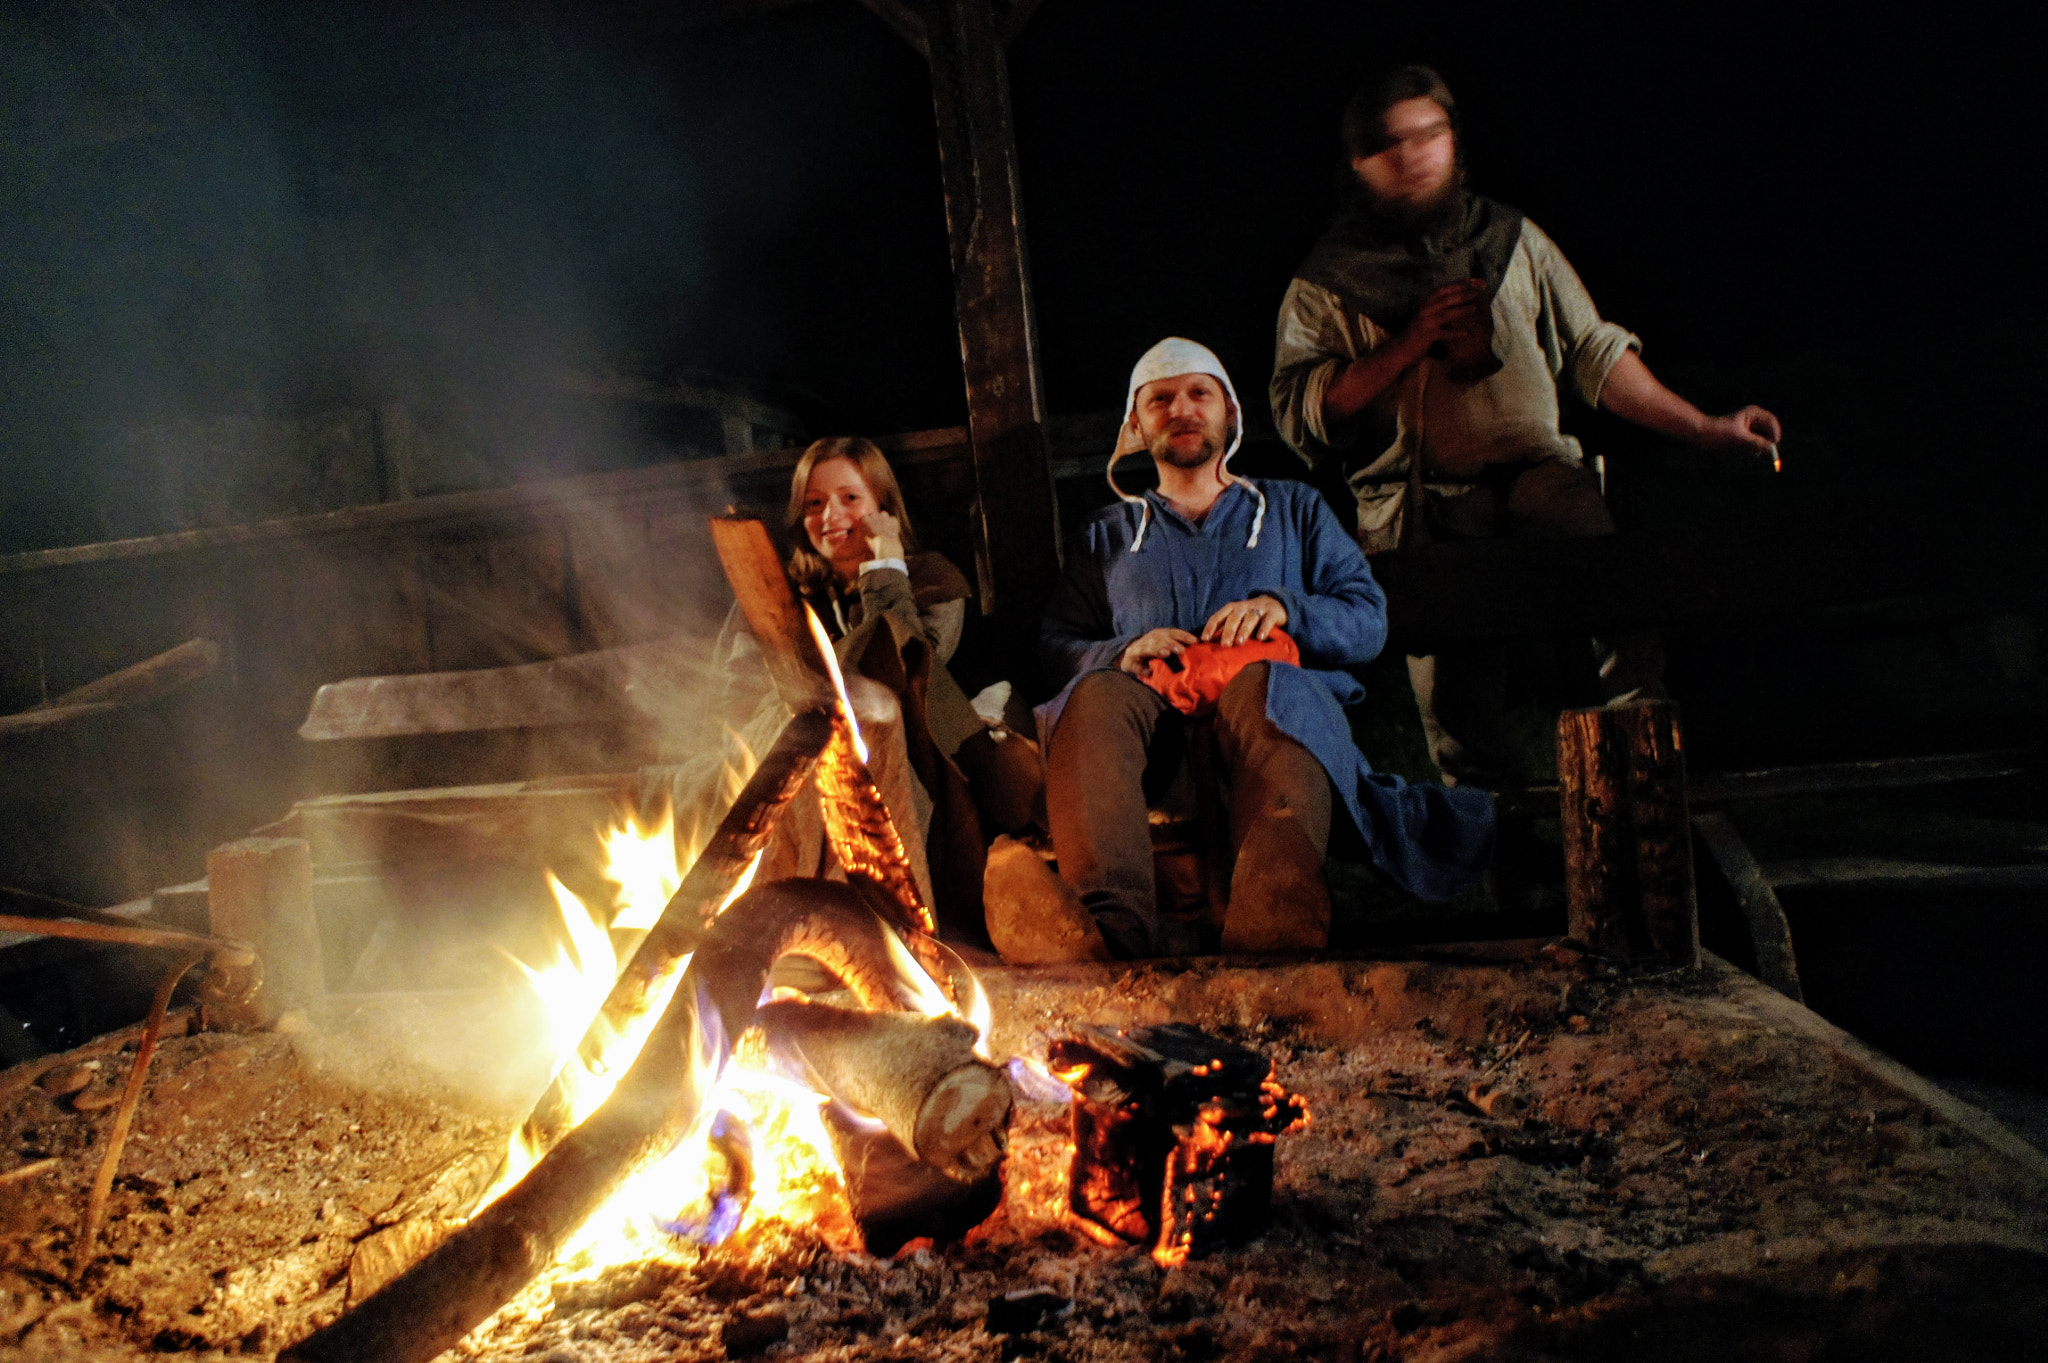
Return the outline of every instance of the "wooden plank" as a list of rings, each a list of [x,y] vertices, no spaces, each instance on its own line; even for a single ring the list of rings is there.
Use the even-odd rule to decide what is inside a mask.
[[[50,705],[114,703],[147,704],[211,675],[218,667],[223,653],[219,644],[209,639],[193,639],[135,664],[125,667],[52,699]]]
[[[2039,766],[2043,755],[2036,749],[2014,749],[1984,753],[1925,756],[1688,775],[1688,799],[1692,807],[1752,800],[1915,787],[2016,776]],[[1528,817],[1555,817],[1559,790],[1555,783],[1538,783],[1498,796],[1500,812]]]
[[[1759,979],[1791,1000],[1801,1001],[1803,996],[1788,918],[1768,879],[1727,815],[1715,810],[1693,815],[1693,828],[1728,882],[1749,927]]]
[[[77,546],[0,555],[0,577],[141,558],[240,549],[283,542],[410,533],[431,527],[461,532],[464,523],[531,520],[577,502],[633,502],[703,493],[752,474],[779,471],[785,476],[797,459],[796,450],[768,450],[670,463],[655,466],[348,508],[331,512]],[[970,443],[967,428],[951,427],[875,438],[878,445],[896,461],[917,463],[952,458]]]
[[[1692,789],[1693,802],[1701,804],[1802,795],[1839,793],[1922,786],[2019,775],[2040,762],[2041,755],[2037,750],[2018,749],[1970,754],[1937,755],[1706,774],[1695,779]]]
[[[1926,862],[1877,857],[1840,856],[1777,860],[1762,865],[1760,874],[1773,887],[1875,890],[1906,890],[1919,889],[2036,891],[2048,890],[2048,863],[1984,866]]]
[[[1057,512],[1044,435],[1044,400],[1027,263],[1006,62],[991,0],[922,0],[930,64],[976,483],[977,525],[982,545],[977,564],[985,613],[1032,625],[1059,572]]]

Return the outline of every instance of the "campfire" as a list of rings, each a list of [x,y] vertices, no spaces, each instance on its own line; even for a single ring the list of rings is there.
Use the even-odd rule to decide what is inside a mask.
[[[557,1050],[553,1080],[511,1138],[499,1176],[466,1221],[424,1258],[284,1356],[302,1360],[426,1360],[450,1346],[544,1272],[582,1276],[657,1257],[679,1241],[714,1245],[770,1220],[805,1226],[837,1248],[887,1254],[914,1240],[958,1238],[1000,1205],[1013,1080],[989,1055],[990,1006],[971,968],[938,938],[901,838],[866,767],[868,754],[829,640],[814,615],[802,626],[758,522],[715,522],[719,550],[794,718],[734,794],[729,812],[680,875],[672,825],[627,823],[605,835],[606,877],[618,890],[612,905],[588,905],[550,876],[568,942],[553,964],[521,967],[546,1005]],[[1256,1232],[1270,1196],[1273,1138],[1301,1120],[1301,1103],[1280,1092],[1263,1057],[1186,1029],[1077,1037],[1059,1057],[1075,1081],[1072,1207],[1079,1224],[1103,1236],[1145,1241],[1165,1264]],[[846,878],[752,882],[780,812],[807,779],[816,781],[828,843]]]

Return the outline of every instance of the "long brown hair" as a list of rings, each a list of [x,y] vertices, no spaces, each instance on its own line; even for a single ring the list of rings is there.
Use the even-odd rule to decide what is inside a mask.
[[[818,464],[837,458],[853,462],[881,510],[897,517],[906,554],[916,550],[916,537],[898,482],[882,451],[871,440],[856,436],[840,436],[816,440],[805,449],[792,474],[791,494],[784,527],[793,547],[787,573],[801,596],[821,596],[836,590],[836,576],[830,563],[813,549],[804,526],[805,501],[811,475]]]

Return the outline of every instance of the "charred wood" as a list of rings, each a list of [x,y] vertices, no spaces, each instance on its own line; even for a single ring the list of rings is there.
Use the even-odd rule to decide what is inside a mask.
[[[1053,1072],[1071,1076],[1074,1151],[1069,1183],[1070,1212],[1099,1240],[1147,1245],[1158,1262],[1171,1265],[1256,1236],[1270,1216],[1274,1140],[1306,1119],[1305,1104],[1278,1087],[1268,1058],[1181,1023],[1122,1031],[1088,1028],[1054,1042],[1047,1053]]]

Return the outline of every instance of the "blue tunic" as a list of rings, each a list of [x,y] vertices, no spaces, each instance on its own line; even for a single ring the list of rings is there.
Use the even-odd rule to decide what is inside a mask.
[[[1069,545],[1063,579],[1044,612],[1041,647],[1047,678],[1064,689],[1037,711],[1041,737],[1047,744],[1075,681],[1088,672],[1112,669],[1129,643],[1153,628],[1175,627],[1199,634],[1211,614],[1230,602],[1265,594],[1282,601],[1303,666],[1273,665],[1268,689],[1267,716],[1319,760],[1381,871],[1413,894],[1432,901],[1451,898],[1474,886],[1491,857],[1495,821],[1490,795],[1476,789],[1413,784],[1373,770],[1351,739],[1343,708],[1364,699],[1364,687],[1346,670],[1376,658],[1387,640],[1385,599],[1360,549],[1314,489],[1296,481],[1260,481],[1269,506],[1255,548],[1246,547],[1258,501],[1243,485],[1228,487],[1199,525],[1183,518],[1155,490],[1145,493],[1153,515],[1138,553],[1129,552],[1140,521],[1138,506],[1122,502],[1098,513]]]

